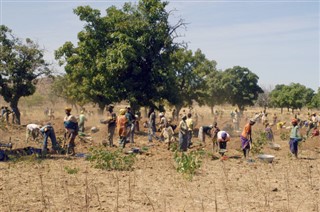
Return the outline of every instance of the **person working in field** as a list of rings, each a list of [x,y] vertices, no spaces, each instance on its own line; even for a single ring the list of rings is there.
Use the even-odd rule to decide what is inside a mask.
[[[250,119],[249,123],[246,124],[240,136],[241,141],[241,145],[243,152],[244,158],[246,158],[249,153],[251,147],[252,139],[252,127],[255,123],[255,119]]]
[[[52,123],[47,123],[47,124],[43,126],[40,130],[44,138],[42,150],[42,154],[44,157],[47,153],[47,150],[48,138],[50,138],[52,145],[52,150],[49,152],[53,153],[59,150],[60,150],[60,148],[56,140],[56,138],[55,134],[54,129],[51,124]]]
[[[79,130],[80,132],[84,132],[85,128],[85,123],[87,120],[87,119],[84,114],[84,113],[83,109],[80,113],[79,118]]]
[[[79,127],[78,128],[78,123],[76,117],[73,115],[71,115],[71,109],[72,108],[68,107],[66,108],[65,109],[65,113],[66,115],[64,119],[65,134],[65,138],[67,141],[67,154],[74,155],[75,153],[74,146],[75,148],[75,139],[78,133]]]
[[[127,124],[128,120],[126,116],[125,117],[126,111],[126,109],[120,109],[120,112],[118,117],[117,118],[117,126],[119,138],[119,147],[124,148],[126,144],[127,138]]]
[[[105,121],[100,122],[107,125],[107,138],[108,144],[110,147],[114,147],[113,138],[116,127],[117,119],[117,117],[113,110],[114,109],[114,105],[109,105],[107,108],[108,112],[107,115],[107,119]]]
[[[130,143],[134,143],[134,139],[135,125],[136,118],[134,114],[132,113],[131,108],[130,106],[127,106],[126,109],[127,110],[125,114],[126,117],[128,121],[127,124],[127,130],[128,136],[127,138]]]
[[[297,119],[293,119],[291,123],[292,123],[293,128],[291,129],[290,136],[289,144],[291,153],[297,158],[298,158],[298,143],[304,139],[301,136],[298,124],[298,120]]]
[[[230,135],[225,131],[219,131],[217,134],[217,142],[219,146],[219,152],[221,156],[224,156],[225,153],[227,148],[227,142],[230,141]]]
[[[192,118],[192,114],[190,113],[188,113],[186,123],[187,123],[188,131],[187,130],[188,138],[188,149],[192,144],[192,139],[193,133],[194,123]]]
[[[270,143],[274,142],[274,137],[272,129],[272,125],[268,123],[265,124],[265,129],[266,137],[269,142]]]
[[[36,124],[28,124],[26,127],[26,142],[28,142],[30,137],[33,139],[34,142],[35,140],[39,135],[40,133],[40,130],[41,126]]]
[[[187,151],[188,145],[188,127],[186,121],[187,117],[188,116],[184,115],[183,114],[182,119],[179,124],[179,150],[182,151]]]
[[[161,132],[160,137],[161,138],[165,141],[164,142],[168,144],[168,148],[167,148],[169,151],[171,143],[174,141],[174,136],[173,138],[174,132],[171,126],[168,122],[164,128],[163,128]]]

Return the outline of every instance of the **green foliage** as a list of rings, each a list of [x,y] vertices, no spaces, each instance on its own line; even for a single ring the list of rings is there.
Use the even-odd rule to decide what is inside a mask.
[[[78,173],[80,169],[78,168],[71,168],[67,166],[64,167],[64,168],[67,173],[70,174],[77,174]]]
[[[111,170],[120,170],[118,171],[127,170],[132,170],[132,168],[134,164],[135,159],[135,155],[133,154],[125,155],[119,150],[113,152],[107,151],[101,148],[91,148],[90,151],[90,156],[86,159],[89,160],[92,164],[93,162],[93,167],[96,168],[110,171]]]
[[[289,136],[290,137],[288,133],[286,132],[281,132],[280,135],[280,139],[284,141],[285,141],[289,140]]]
[[[202,161],[201,159],[204,153],[203,151],[192,151],[188,153],[181,152],[176,151],[174,155],[174,159],[176,162],[177,168],[176,168],[178,172],[183,173],[188,180],[192,180],[193,177],[198,169],[201,167]]]
[[[207,105],[208,105],[212,108],[216,105],[222,104],[227,100],[226,95],[221,95],[225,93],[224,89],[224,85],[222,82],[223,72],[221,71],[215,71],[213,70],[208,74],[206,78],[207,90],[207,96],[205,97],[205,101]]]
[[[262,151],[265,145],[266,143],[267,145],[267,137],[265,132],[263,131],[259,131],[257,132],[256,132],[254,137],[255,139],[254,143],[253,141],[250,151],[254,154],[253,155],[257,154],[261,154],[263,153]]]
[[[170,147],[169,147],[172,152],[176,152],[178,149],[178,143],[176,142],[172,142],[171,144],[170,142]]]
[[[224,92],[220,95],[224,95],[229,103],[233,105],[237,105],[241,112],[244,110],[245,106],[250,106],[254,105],[255,100],[257,100],[259,93],[263,93],[262,88],[258,85],[258,81],[259,77],[248,69],[249,68],[245,68],[238,66],[226,70],[223,75],[221,82],[223,86],[223,90]]]
[[[85,24],[84,29],[78,33],[78,46],[74,46],[71,42],[67,42],[55,52],[56,59],[59,59],[59,64],[65,64],[68,82],[67,88],[70,92],[71,96],[75,96],[79,99],[84,99],[98,104],[100,108],[104,108],[105,105],[123,100],[129,101],[131,105],[146,106],[155,104],[154,102],[161,101],[169,96],[168,88],[173,84],[172,75],[168,70],[170,62],[169,56],[174,50],[176,46],[173,42],[175,32],[183,23],[179,21],[177,25],[171,26],[168,21],[169,14],[165,9],[168,3],[158,0],[141,0],[136,4],[126,3],[122,8],[118,9],[114,6],[107,8],[105,16],[101,16],[101,12],[88,6],[80,6],[73,11]]]
[[[311,102],[308,103],[310,104],[306,105],[310,108],[314,108],[319,109],[320,107],[320,88],[319,88],[316,94],[312,97]]]
[[[51,72],[48,68],[48,64],[44,61],[43,56],[44,50],[40,49],[38,45],[28,38],[24,42],[14,36],[9,28],[3,25],[0,25],[0,73],[0,93],[6,102],[10,103],[10,107],[15,111],[17,124],[20,124],[20,113],[18,107],[18,103],[21,97],[32,95],[35,91],[36,87],[35,86],[38,77],[45,74],[47,75]]]
[[[181,107],[192,105],[193,101],[197,101],[200,105],[204,103],[207,98],[208,93],[207,92],[208,84],[206,83],[206,79],[207,75],[215,71],[216,71],[216,61],[209,61],[205,56],[199,49],[194,53],[190,50],[182,48],[175,51],[171,56],[172,63],[171,66],[174,75],[175,83],[176,88],[173,88],[175,92],[172,92],[172,98],[174,98],[175,104],[177,107],[178,113]]]
[[[313,107],[312,102],[314,96],[314,92],[312,89],[305,87],[305,86],[298,83],[292,83],[289,85],[276,85],[275,89],[271,91],[270,96],[271,102],[273,106],[281,108],[286,108],[294,110],[296,109],[300,109],[305,106]]]

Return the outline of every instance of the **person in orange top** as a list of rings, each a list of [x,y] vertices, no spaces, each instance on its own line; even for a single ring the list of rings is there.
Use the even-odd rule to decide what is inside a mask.
[[[117,119],[117,126],[119,138],[120,147],[124,148],[126,143],[127,133],[126,122],[127,124],[128,120],[125,115],[126,111],[125,109],[120,109],[120,114]]]
[[[245,159],[248,153],[249,155],[250,147],[251,149],[252,136],[251,138],[252,127],[255,123],[255,121],[254,119],[250,119],[249,123],[246,124],[243,130],[241,135],[240,136],[244,157]]]

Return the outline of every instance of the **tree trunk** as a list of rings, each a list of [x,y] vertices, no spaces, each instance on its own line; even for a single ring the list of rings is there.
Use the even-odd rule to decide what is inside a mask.
[[[281,114],[283,114],[283,108],[281,108]]]
[[[148,115],[148,111],[146,105],[144,108],[144,118],[149,118]]]
[[[210,105],[211,116],[212,115],[214,114],[214,105]]]
[[[98,113],[99,115],[103,115],[104,111],[106,105],[104,103],[100,103],[98,104],[99,108]]]
[[[177,121],[179,121],[179,117],[180,111],[181,110],[183,106],[181,105],[176,105],[175,108],[176,108],[176,112],[175,116]]]
[[[18,101],[20,100],[16,99],[18,100],[14,100],[10,102],[10,106],[13,112],[12,115],[12,123],[15,124],[19,125],[21,124],[20,117],[21,119],[20,114],[21,116],[18,106]]]

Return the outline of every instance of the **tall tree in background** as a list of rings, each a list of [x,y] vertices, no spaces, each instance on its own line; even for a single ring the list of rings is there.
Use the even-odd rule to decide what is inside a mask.
[[[223,73],[223,77],[221,81],[223,85],[224,89],[224,94],[227,98],[227,102],[233,105],[237,105],[242,113],[246,106],[252,106],[258,97],[259,93],[263,93],[262,88],[258,85],[258,81],[259,77],[248,69],[240,66],[235,66],[235,67],[228,69]]]
[[[175,52],[172,56],[172,70],[174,74],[175,78],[175,84],[176,88],[170,92],[177,98],[175,106],[178,115],[182,107],[191,106],[194,100],[200,104],[200,105],[204,104],[207,99],[207,91],[208,85],[206,82],[206,76],[215,71],[216,71],[216,61],[209,61],[202,52],[198,50],[194,53],[190,50],[182,48]]]
[[[305,86],[298,83],[292,83],[289,85],[276,85],[274,90],[272,90],[270,94],[271,102],[273,106],[281,108],[281,113],[283,108],[291,109],[293,113],[295,109],[300,109],[305,106],[310,106],[310,104],[314,95],[314,91],[312,89],[305,87]]]
[[[310,108],[314,108],[319,109],[320,107],[320,89],[319,87],[317,93],[313,96],[311,101],[309,105],[307,106]]]
[[[183,25],[182,20],[172,27],[168,22],[169,14],[165,9],[168,3],[157,0],[140,0],[136,6],[129,3],[124,4],[123,9],[118,9],[113,6],[106,10],[106,16],[102,17],[99,10],[95,10],[88,6],[78,8],[74,10],[75,14],[79,16],[80,20],[86,22],[84,29],[78,33],[78,46],[74,46],[71,42],[66,42],[61,48],[56,51],[56,57],[61,62],[66,64],[65,69],[67,73],[72,91],[79,93],[88,100],[98,104],[102,110],[106,104],[123,100],[128,100],[132,107],[147,106],[152,105],[156,102],[164,98],[171,98],[167,91],[174,81],[167,68],[170,63],[170,56],[177,46],[173,42],[177,28]]]
[[[225,102],[227,98],[226,92],[225,92],[223,83],[222,82],[223,74],[225,74],[221,71],[211,71],[207,77],[206,76],[207,91],[207,95],[205,99],[206,104],[210,107],[211,111],[211,114],[213,114],[213,112],[214,106],[219,105],[225,103]]]
[[[21,97],[32,95],[36,89],[35,85],[37,82],[37,78],[44,74],[48,75],[51,71],[48,69],[48,65],[43,58],[43,50],[39,48],[39,46],[31,40],[27,38],[25,42],[14,36],[12,32],[8,27],[1,25],[0,28],[0,49],[1,47],[0,56],[0,93],[3,97],[5,101],[9,103],[16,116],[15,124],[20,124],[20,112],[18,106],[19,101]]]

